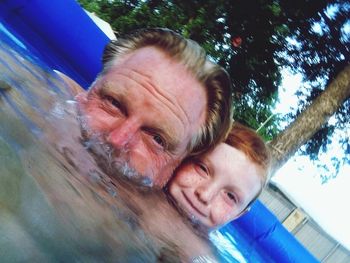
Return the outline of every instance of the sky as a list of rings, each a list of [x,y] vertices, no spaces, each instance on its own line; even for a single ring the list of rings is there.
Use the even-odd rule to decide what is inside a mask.
[[[350,229],[349,225],[350,219],[350,206],[348,203],[350,200],[350,165],[343,166],[336,177],[322,184],[320,177],[321,170],[316,165],[311,162],[307,156],[296,156],[288,161],[276,174],[272,179],[273,183],[289,196],[330,235],[350,251]],[[298,99],[294,94],[301,85],[301,75],[293,75],[286,70],[283,70],[283,81],[279,91],[279,96],[280,100],[276,107],[275,113],[286,114],[290,112],[292,107],[296,107]],[[334,143],[326,154],[321,157],[321,161],[326,164],[330,162],[330,158],[338,154],[340,150],[338,145]],[[334,172],[331,168],[330,173]]]

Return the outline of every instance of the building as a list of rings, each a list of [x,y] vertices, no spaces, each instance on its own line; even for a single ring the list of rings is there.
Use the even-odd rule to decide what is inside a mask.
[[[312,254],[321,262],[328,263],[346,263],[350,262],[350,252],[343,246],[326,233],[321,227],[285,194],[277,187],[271,183],[270,183],[262,193],[259,199],[272,213],[274,213],[279,220],[296,238]]]

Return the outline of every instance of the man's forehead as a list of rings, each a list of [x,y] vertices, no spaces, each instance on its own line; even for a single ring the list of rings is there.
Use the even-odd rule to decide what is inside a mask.
[[[120,58],[117,59],[119,65],[121,63],[125,66],[129,66],[136,70],[136,71],[148,76],[161,89],[167,92],[181,101],[184,106],[191,105],[194,103],[199,102],[206,104],[207,99],[207,95],[203,86],[196,78],[193,73],[188,70],[184,64],[171,57],[165,51],[160,48],[152,46],[148,46],[136,50],[129,53]],[[190,108],[186,110],[192,111]]]
[[[118,65],[122,64],[126,66],[132,67],[136,69],[141,69],[145,74],[149,73],[150,75],[153,71],[154,66],[156,66],[161,63],[164,64],[169,63],[176,63],[176,61],[171,58],[165,51],[157,47],[153,46],[147,46],[129,52],[121,55],[113,60],[112,65]]]
[[[187,120],[187,122],[191,129],[191,133],[197,133],[199,127],[205,122],[206,113],[207,95],[201,83],[194,77],[192,73],[188,71],[184,65],[172,58],[159,48],[149,46],[133,51],[119,59],[115,66],[123,68],[132,68],[135,74],[147,78],[152,85],[160,95],[165,97],[169,101],[177,106],[177,110],[183,114]]]

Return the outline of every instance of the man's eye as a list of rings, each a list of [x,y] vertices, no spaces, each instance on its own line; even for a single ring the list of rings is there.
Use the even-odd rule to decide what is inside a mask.
[[[156,134],[154,136],[153,134],[153,139],[156,143],[164,148],[166,145],[164,140],[160,135]]]
[[[105,98],[105,99],[115,107],[119,109],[121,109],[121,105],[120,102],[111,96],[106,95]]]

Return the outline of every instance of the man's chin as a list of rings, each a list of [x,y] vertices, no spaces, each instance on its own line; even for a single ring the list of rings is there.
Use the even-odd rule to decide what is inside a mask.
[[[136,171],[130,163],[127,158],[127,154],[118,151],[114,149],[114,147],[104,141],[102,135],[95,134],[93,135],[85,131],[86,132],[82,133],[84,146],[92,155],[100,169],[110,177],[118,179],[127,179],[136,185],[150,188],[154,186],[154,183],[151,178]]]
[[[119,178],[124,179],[126,178],[131,181],[137,185],[145,187],[151,187],[159,185],[155,182],[154,182],[152,177],[146,175],[146,173],[142,173],[138,172],[130,162],[128,157],[129,155],[127,151],[116,149],[106,141],[106,137],[103,133],[95,132],[90,126],[87,117],[80,112],[79,120],[81,129],[82,141],[84,146],[92,155],[100,169],[105,173],[112,178]]]

